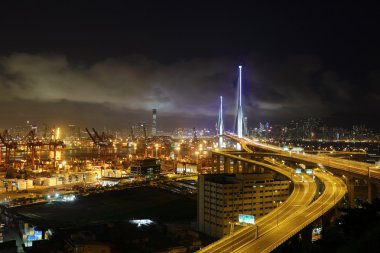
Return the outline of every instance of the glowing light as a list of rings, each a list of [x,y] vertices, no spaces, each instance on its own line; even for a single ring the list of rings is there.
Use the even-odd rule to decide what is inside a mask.
[[[243,136],[243,119],[242,100],[242,66],[239,66],[239,75],[238,98],[238,102],[237,121],[237,130],[238,138],[242,138]],[[241,147],[237,147],[240,149],[241,149]]]
[[[55,138],[58,139],[60,138],[60,129],[59,126],[56,130],[56,134]]]
[[[244,223],[250,224],[254,224],[254,216],[252,215],[239,214],[239,222]]]
[[[148,219],[141,219],[139,220],[130,220],[128,221],[132,224],[136,224],[139,228],[142,224],[143,225],[147,226],[153,224],[154,222],[152,220]]]
[[[67,197],[67,195],[63,197],[62,201],[67,202],[71,202],[75,200],[76,199],[75,195],[68,195]]]

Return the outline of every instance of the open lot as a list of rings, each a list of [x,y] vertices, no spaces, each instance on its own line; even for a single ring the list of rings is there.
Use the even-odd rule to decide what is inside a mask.
[[[54,228],[74,227],[79,226],[97,223],[103,223],[113,221],[135,219],[150,219],[161,222],[172,221],[190,221],[196,219],[196,201],[190,199],[182,195],[176,194],[154,187],[142,187],[138,188],[94,194],[84,197],[79,196],[74,202],[52,202],[43,204],[19,207],[15,208],[14,211],[21,215],[25,221],[29,221],[34,224]]]

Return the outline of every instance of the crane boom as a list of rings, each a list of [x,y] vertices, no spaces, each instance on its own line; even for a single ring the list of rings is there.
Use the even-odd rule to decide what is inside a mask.
[[[94,143],[96,143],[96,139],[95,138],[88,129],[89,128],[85,128],[86,131]]]

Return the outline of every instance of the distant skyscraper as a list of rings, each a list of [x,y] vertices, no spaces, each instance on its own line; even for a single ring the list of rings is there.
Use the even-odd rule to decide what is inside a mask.
[[[260,122],[259,125],[259,132],[260,134],[264,132],[265,130],[265,125]]]
[[[243,135],[246,136],[248,135],[248,120],[246,116],[243,118]]]
[[[67,131],[66,138],[68,138],[72,140],[74,140],[74,139],[79,137],[79,128],[75,125],[68,125]]]
[[[156,126],[157,122],[157,109],[152,109],[152,127],[151,132],[152,136],[155,136],[157,132]]]
[[[131,130],[132,130],[131,135],[133,135],[135,139],[136,138],[146,138],[147,132],[146,134],[147,124],[144,122],[140,123],[136,123],[132,125]]]

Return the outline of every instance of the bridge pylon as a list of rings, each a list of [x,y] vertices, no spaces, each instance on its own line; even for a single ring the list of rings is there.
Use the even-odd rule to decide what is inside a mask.
[[[220,96],[220,105],[218,119],[217,127],[218,135],[218,148],[221,149],[223,145],[223,134],[224,130],[223,117],[223,98],[224,97]]]

